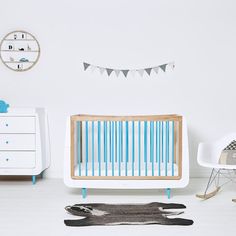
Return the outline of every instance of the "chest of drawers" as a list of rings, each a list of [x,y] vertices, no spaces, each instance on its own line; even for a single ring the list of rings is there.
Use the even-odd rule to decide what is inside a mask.
[[[48,121],[46,113],[43,108],[16,108],[14,109],[9,109],[9,113],[0,113],[0,175],[31,175],[33,183],[34,184],[36,180],[36,176],[42,173],[45,169],[49,167],[50,161],[50,148],[49,144]]]

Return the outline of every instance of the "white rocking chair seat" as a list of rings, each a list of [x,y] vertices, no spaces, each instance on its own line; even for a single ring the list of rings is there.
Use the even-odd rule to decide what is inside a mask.
[[[198,149],[198,153],[197,158],[199,165],[203,166],[203,167],[219,169],[236,169],[236,165],[227,165],[219,164],[219,159],[222,151],[228,144],[234,140],[236,140],[236,133],[231,133],[224,137],[213,142],[204,143],[200,143]]]
[[[221,187],[229,182],[235,182],[232,178],[232,173],[235,174],[236,166],[236,165],[222,164],[218,163],[222,152],[232,141],[236,140],[236,133],[230,133],[224,137],[213,142],[204,143],[200,143],[198,149],[197,162],[198,160],[199,165],[204,167],[211,168],[212,170],[211,174],[208,181],[206,188],[203,194],[197,194],[196,197],[197,197],[204,200],[211,198],[216,195],[219,191]],[[226,177],[226,182],[222,183],[220,183],[220,176],[222,176]],[[214,184],[215,184],[215,190],[209,192],[209,188]],[[233,199],[234,202],[236,202],[236,199]]]

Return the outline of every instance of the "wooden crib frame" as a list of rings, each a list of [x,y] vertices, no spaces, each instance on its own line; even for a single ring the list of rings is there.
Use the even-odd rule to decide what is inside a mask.
[[[127,188],[132,182],[134,186],[130,188],[137,188],[134,183],[140,183],[142,187],[141,188],[156,188],[148,183],[147,187],[143,186],[145,182],[153,182],[158,187],[157,183],[161,183],[160,188],[166,185],[166,189],[170,190],[170,187],[182,187],[187,185],[189,176],[188,163],[188,155],[187,132],[186,125],[182,116],[173,114],[174,115],[159,115],[137,116],[118,116],[84,115],[73,115],[68,119],[67,126],[67,130],[65,156],[65,175],[64,180],[66,184],[71,187],[81,187],[85,192],[85,186],[92,188],[106,188],[111,186],[111,181],[113,181],[112,188]],[[139,176],[92,176],[91,175],[85,176],[84,175],[78,176],[75,172],[76,138],[75,129],[76,131],[76,125],[79,122],[81,129],[80,137],[81,143],[80,153],[81,163],[83,158],[82,151],[82,141],[83,137],[82,130],[82,122],[99,122],[97,121],[104,122],[108,121],[111,122],[167,122],[173,122],[173,140],[174,148],[173,146],[174,163],[178,162],[178,175],[168,176],[169,175],[154,176],[150,175],[146,176],[143,175]],[[125,181],[130,184],[124,184]],[[115,183],[119,183],[116,187]],[[68,154],[70,158],[68,161]],[[169,197],[170,192],[168,194]]]

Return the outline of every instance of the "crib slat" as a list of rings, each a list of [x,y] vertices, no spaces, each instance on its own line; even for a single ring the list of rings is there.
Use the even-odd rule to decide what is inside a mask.
[[[88,176],[88,145],[89,147],[88,140],[89,140],[88,133],[88,121],[85,122],[86,126],[86,130],[85,135],[86,135],[85,139],[86,143],[86,151],[85,149],[86,153],[86,155],[85,153],[86,157],[85,170],[85,175]]]
[[[145,169],[145,176],[147,176],[147,172],[148,168],[147,163],[147,121],[144,121],[144,155]]]
[[[175,143],[175,139],[174,135],[175,131],[174,133],[175,125],[173,120],[172,123],[172,176],[174,176],[174,159],[175,159],[174,155]]]
[[[154,131],[154,123],[152,120],[150,123],[150,160],[152,164],[152,176],[154,176],[154,135],[153,137]]]
[[[106,121],[103,121],[103,141],[104,151],[103,149],[104,152],[104,156],[103,154],[104,160],[105,163],[106,161],[106,150],[105,146],[106,142],[106,134],[105,125]]]
[[[122,147],[121,156],[121,162],[123,162],[123,154],[124,156],[123,151],[123,121],[121,121],[121,149]]]
[[[118,158],[119,156],[118,163],[119,161],[118,168],[118,173],[120,177],[121,173],[121,164],[122,150],[122,121],[119,121],[119,154]]]
[[[121,137],[121,129],[122,123],[123,122],[119,121],[119,143],[118,148],[119,152],[118,159],[118,175],[121,176],[121,158],[122,152]]]
[[[101,127],[100,121],[97,122],[98,124],[97,123],[98,127],[98,166],[99,176],[101,176],[101,137],[100,132],[101,134],[101,129],[100,125]]]
[[[135,157],[135,124],[133,120],[132,123],[132,176],[134,176],[134,171]]]
[[[160,141],[161,143],[160,134],[160,123],[158,120],[156,123],[156,161],[158,164],[158,174],[160,177],[161,173],[161,166],[160,151],[160,143],[161,145]]]
[[[169,162],[169,121],[167,121],[166,124],[166,147],[167,145],[166,150],[167,154],[166,152],[168,164]]]
[[[78,175],[81,176],[81,123],[79,120],[77,123],[77,154],[78,170]]]
[[[165,123],[166,128],[165,126],[166,130],[165,128],[166,133],[165,136],[166,140],[165,145],[165,149],[166,153],[165,158],[165,173],[166,177],[168,174],[168,170],[169,154],[169,123],[167,120]]]
[[[161,153],[162,154],[161,156],[162,160],[161,158],[163,164],[164,160],[164,125],[162,120],[161,122],[161,146],[162,144]]]
[[[129,124],[127,120],[126,122],[126,151],[125,166],[125,174],[127,177],[128,173],[128,169],[129,155]]]
[[[94,156],[94,121],[92,121],[92,176],[94,176],[94,161],[95,163]]]
[[[113,122],[115,123],[115,161],[117,164],[118,149],[117,151],[118,142],[118,138],[117,125],[117,121]]]
[[[111,146],[112,152],[112,176],[114,176],[114,139],[115,141],[114,136],[114,122],[113,120],[111,125],[113,126],[111,126],[112,130],[112,136],[111,140],[112,142]]]
[[[138,155],[139,159],[138,164],[139,169],[138,172],[140,177],[141,175],[141,123],[139,120],[138,125]]]
[[[159,122],[158,121],[154,122],[156,123],[156,162],[158,162],[159,156]]]
[[[111,121],[109,121],[109,147],[110,159],[110,163],[111,161],[112,152],[111,147]]]
[[[108,162],[107,158],[108,160],[107,155],[107,121],[104,121],[104,152],[105,166],[105,173],[106,177],[108,173]]]

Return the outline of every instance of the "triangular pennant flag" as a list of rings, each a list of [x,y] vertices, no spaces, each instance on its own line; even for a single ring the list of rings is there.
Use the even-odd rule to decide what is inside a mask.
[[[106,70],[109,77],[111,73],[112,73],[113,69],[106,68]]]
[[[167,64],[164,64],[159,66],[165,73],[166,69]]]
[[[172,62],[168,64],[171,69],[173,70],[175,68],[175,64],[176,63]]]
[[[105,68],[101,67],[99,67],[100,73],[103,74],[105,70]]]
[[[94,72],[96,68],[96,67],[92,65],[90,65],[90,68],[91,72]]]
[[[136,70],[130,70],[131,73],[133,77],[135,76],[136,72]]]
[[[149,76],[150,76],[152,68],[146,68],[145,70]]]
[[[141,70],[137,70],[140,76],[143,76],[144,72],[144,69],[139,69]]]
[[[83,64],[84,66],[84,71],[88,70],[86,69],[91,65],[89,64],[84,62]]]
[[[127,77],[129,70],[122,70],[123,73],[125,77]]]
[[[156,73],[157,74],[159,70],[159,67],[154,67],[153,69]]]
[[[114,70],[117,77],[119,76],[120,72],[120,70]]]

